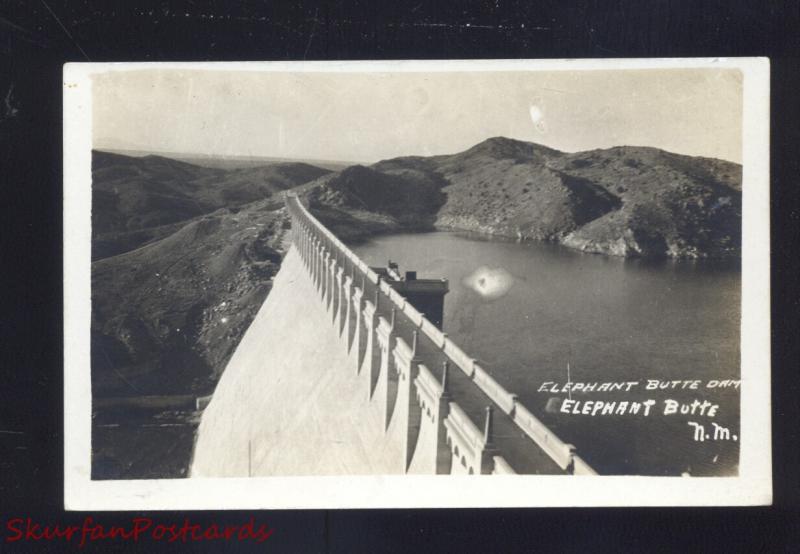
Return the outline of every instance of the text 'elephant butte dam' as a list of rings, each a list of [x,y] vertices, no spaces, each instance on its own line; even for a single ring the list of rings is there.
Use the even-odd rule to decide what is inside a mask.
[[[391,281],[370,268],[307,211],[296,196],[288,195],[285,201],[292,220],[292,245],[271,294],[235,353],[200,426],[192,469],[193,476],[296,474],[510,474],[596,474],[578,454],[574,446],[563,442],[432,322],[441,323],[441,314],[428,313],[429,319],[416,308],[436,312],[436,301],[414,305],[408,298],[423,298],[426,285],[435,290],[437,282],[419,279],[417,294],[411,289],[405,298]],[[276,410],[253,382],[245,386],[244,372],[251,372],[254,362],[276,390],[284,386],[285,394],[305,397],[307,406]],[[281,335],[282,329],[296,325],[315,326],[307,343],[290,345]],[[260,414],[229,413],[231,405],[244,405],[258,393]],[[294,311],[289,325],[270,324],[267,316],[283,311]],[[293,351],[268,361],[270,342]],[[241,432],[242,427],[253,428],[252,417],[259,417],[258,431]],[[285,297],[290,294],[303,305],[295,309]],[[281,403],[280,396],[273,392],[275,403]],[[229,452],[221,462],[220,452]]]

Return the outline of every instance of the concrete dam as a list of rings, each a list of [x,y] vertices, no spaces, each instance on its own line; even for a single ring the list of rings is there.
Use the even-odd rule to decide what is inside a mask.
[[[231,358],[199,425],[190,475],[196,477],[300,475],[479,474],[596,474],[571,445],[563,442],[481,366],[443,333],[440,312],[411,286],[397,288],[386,275],[367,266],[308,211],[296,196],[288,195],[285,202],[292,221],[292,244],[274,281],[273,288]]]

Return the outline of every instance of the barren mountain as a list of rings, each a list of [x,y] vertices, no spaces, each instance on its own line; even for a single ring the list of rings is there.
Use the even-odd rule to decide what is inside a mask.
[[[317,217],[340,238],[345,239],[398,229],[424,229],[433,225],[437,212],[446,200],[442,189],[446,182],[438,175],[429,171],[421,171],[414,168],[383,171],[356,165],[336,173],[327,175],[300,188],[305,189],[309,202],[314,206]]]
[[[646,147],[621,147],[568,154],[532,143],[497,137],[455,155],[428,157],[403,157],[379,162],[368,168],[353,168],[323,177],[305,186],[311,208],[347,238],[382,230],[447,228],[475,231],[514,238],[553,241],[581,250],[623,256],[641,256],[686,258],[739,256],[741,243],[741,165],[721,160],[684,156]],[[392,201],[382,205],[373,199],[385,196]],[[404,187],[409,191],[405,196],[396,192]]]

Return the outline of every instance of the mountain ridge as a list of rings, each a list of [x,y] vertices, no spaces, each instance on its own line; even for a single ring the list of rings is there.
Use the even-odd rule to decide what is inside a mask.
[[[405,156],[380,161],[367,167],[376,173],[361,175],[374,183],[354,183],[355,177],[340,171],[303,185],[311,208],[348,238],[365,237],[366,233],[429,229],[450,229],[480,232],[517,239],[555,242],[581,251],[628,257],[725,258],[741,256],[741,165],[722,160],[676,154],[653,147],[624,146],[567,153],[539,144],[495,136],[459,153],[427,157]],[[421,182],[440,186],[436,209],[421,209],[416,202],[394,204],[391,209],[385,206],[360,207],[354,199],[349,205],[344,189],[370,189],[372,195],[380,195],[383,188],[394,189],[402,182],[417,192]],[[389,186],[385,176],[391,176],[395,183]],[[435,197],[435,191],[425,191],[429,198]],[[359,221],[365,228],[359,233]]]
[[[93,261],[125,252],[164,237],[180,228],[181,223],[223,208],[235,208],[252,202],[274,197],[279,202],[281,192],[331,172],[302,162],[279,162],[254,167],[226,169],[204,167],[159,155],[135,157],[95,150],[92,156],[93,185],[92,190],[92,211]]]

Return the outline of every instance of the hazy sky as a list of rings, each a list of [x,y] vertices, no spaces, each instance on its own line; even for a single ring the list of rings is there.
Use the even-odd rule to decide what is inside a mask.
[[[458,152],[494,135],[540,143],[566,152],[623,145],[653,146],[679,153],[741,161],[742,77],[737,69],[661,69],[604,71],[521,71],[470,73],[315,73],[150,69],[102,73],[94,77],[93,94],[94,147],[208,154],[371,162],[402,155],[428,155]]]

